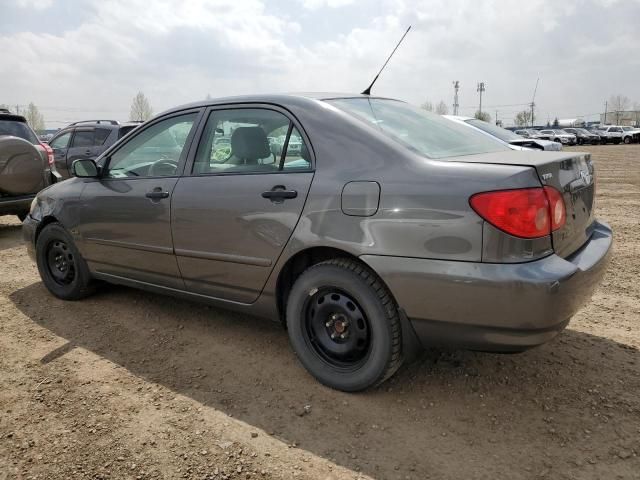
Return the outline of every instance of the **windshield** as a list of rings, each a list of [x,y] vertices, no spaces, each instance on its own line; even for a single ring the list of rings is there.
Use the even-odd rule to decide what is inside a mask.
[[[465,122],[505,142],[509,143],[512,141],[518,141],[524,138],[510,131],[489,123],[476,119],[468,119],[470,120],[465,120]]]
[[[326,101],[361,120],[372,124],[395,141],[416,152],[427,157],[438,159],[456,156],[505,151],[509,149],[484,135],[445,119],[439,116],[400,101],[374,98],[344,98]]]
[[[9,135],[18,137],[28,141],[35,145],[41,144],[33,131],[32,131],[26,123],[21,122],[13,120],[0,120],[0,135]]]

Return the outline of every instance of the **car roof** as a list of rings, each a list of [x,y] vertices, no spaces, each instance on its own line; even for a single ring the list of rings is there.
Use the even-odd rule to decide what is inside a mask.
[[[358,93],[316,92],[304,92],[300,93],[255,94],[223,97],[194,102],[175,107],[165,111],[160,114],[161,115],[188,109],[227,104],[253,103],[280,104],[284,105],[291,104],[297,104],[307,101],[316,101],[340,99],[351,98],[364,98],[394,100],[398,100],[389,97],[365,95]]]
[[[6,113],[5,111],[0,111],[0,119],[3,120],[16,121],[24,123],[28,123],[25,117],[23,116],[10,113]]]

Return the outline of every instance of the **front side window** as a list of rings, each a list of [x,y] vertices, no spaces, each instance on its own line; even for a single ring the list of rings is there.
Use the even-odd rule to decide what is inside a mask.
[[[52,141],[50,143],[51,148],[56,149],[62,149],[67,148],[71,136],[71,132],[66,132],[58,137]]]
[[[155,177],[172,176],[176,174],[178,165],[188,137],[197,116],[196,112],[188,114],[172,117],[156,123],[128,141],[111,156],[106,176],[110,178]]]
[[[200,174],[243,173],[266,173],[286,170],[309,169],[311,164],[305,143],[299,132],[285,115],[273,110],[257,108],[244,108],[240,109],[217,110],[210,113],[197,151],[192,173]]]
[[[394,140],[415,152],[430,158],[446,158],[450,157],[495,152],[510,151],[505,145],[477,131],[400,101],[374,98],[365,98],[360,97],[327,100],[327,102],[365,122],[370,123]]]

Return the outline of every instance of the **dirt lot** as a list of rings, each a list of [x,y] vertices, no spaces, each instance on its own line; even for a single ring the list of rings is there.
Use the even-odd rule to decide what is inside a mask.
[[[587,479],[640,478],[640,146],[588,147],[598,161],[598,215],[613,225],[616,236],[615,255],[606,278],[590,304],[575,316],[565,333],[548,345],[520,355],[430,351],[377,390],[355,395],[342,394],[320,386],[296,362],[283,331],[275,324],[200,305],[112,286],[83,302],[63,303],[47,294],[21,243],[19,223],[6,216],[0,223],[0,478],[70,479],[223,478],[333,479],[370,477],[395,479],[530,478]]]

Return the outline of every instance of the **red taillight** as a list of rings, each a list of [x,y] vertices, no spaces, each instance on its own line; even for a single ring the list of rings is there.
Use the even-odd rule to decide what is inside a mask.
[[[52,149],[48,144],[42,143],[41,144],[41,145],[45,150],[47,154],[47,158],[49,166],[53,166],[54,162],[54,153]]]
[[[564,226],[566,219],[566,210],[564,201],[560,192],[558,192],[554,187],[545,186],[543,188],[548,199],[549,205],[551,224],[551,231],[557,230]]]
[[[473,195],[470,199],[470,205],[482,218],[496,227],[514,236],[525,238],[533,238],[542,237],[563,226],[566,219],[564,202],[560,193],[551,187],[532,188],[487,192]]]

